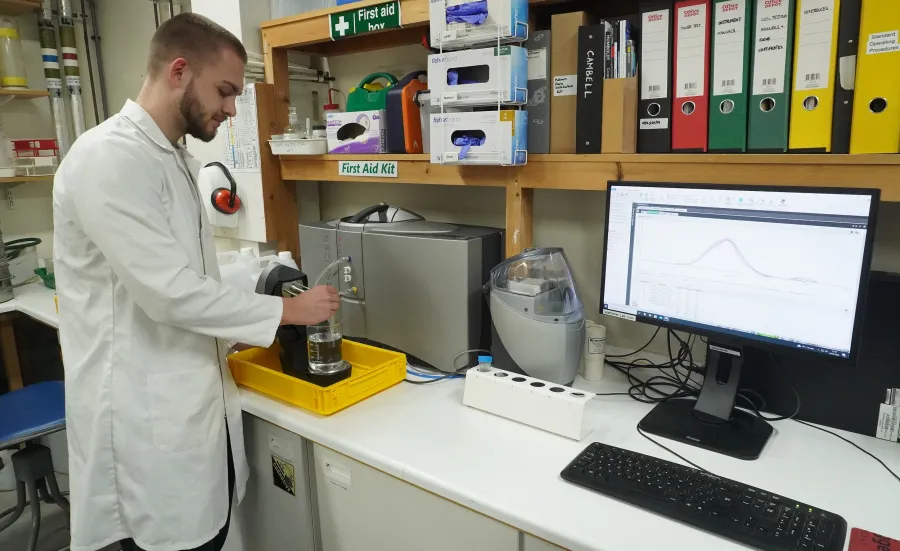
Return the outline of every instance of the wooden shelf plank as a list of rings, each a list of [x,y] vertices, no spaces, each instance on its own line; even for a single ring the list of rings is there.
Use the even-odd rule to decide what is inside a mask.
[[[429,155],[342,155],[294,156],[281,158],[282,179],[287,180],[337,181],[473,186],[497,186],[514,185],[523,189],[605,190],[609,181],[631,181],[712,184],[754,184],[792,186],[873,187],[882,189],[882,200],[900,202],[900,155],[663,155],[533,155],[524,167],[497,167],[430,164]],[[367,160],[398,161],[398,179],[338,176],[338,162],[342,160],[363,161]]]
[[[385,3],[386,0],[364,0],[352,4],[308,12],[292,16],[264,22],[260,25],[264,47],[275,49],[281,48],[298,49],[323,55],[339,55],[420,42],[423,31],[414,29],[426,27],[430,22],[429,10],[430,0],[400,0],[402,29],[393,29],[335,41],[331,40],[329,30],[331,14]],[[529,0],[531,4],[552,3],[558,0]]]
[[[38,182],[51,180],[55,177],[52,173],[47,175],[31,176],[0,177],[0,184],[11,183],[23,183]]]
[[[33,99],[45,97],[49,97],[49,92],[45,90],[17,89],[0,89],[0,97],[7,97],[11,96],[16,99]]]
[[[41,0],[0,0],[0,14],[15,16],[37,12],[41,7]]]
[[[281,158],[282,180],[366,182],[393,183],[411,183],[490,187],[504,187],[510,177],[510,167],[488,166],[456,166],[431,164],[428,155],[323,155],[319,156],[286,156]],[[348,176],[341,176],[337,173],[340,160],[365,161],[369,160],[390,161],[398,161],[398,178],[379,178]]]

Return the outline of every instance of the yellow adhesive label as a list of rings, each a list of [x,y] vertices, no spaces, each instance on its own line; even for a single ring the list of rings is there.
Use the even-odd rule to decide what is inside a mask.
[[[509,122],[511,129],[511,136],[515,136],[515,110],[500,110],[500,121],[505,122]]]

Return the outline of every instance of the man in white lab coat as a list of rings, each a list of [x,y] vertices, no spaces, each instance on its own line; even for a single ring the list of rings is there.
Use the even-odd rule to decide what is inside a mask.
[[[178,142],[186,133],[209,142],[220,124],[235,113],[235,97],[241,93],[246,53],[238,40],[226,30],[199,15],[183,14],[164,22],[152,39],[146,79],[135,103],[129,100],[120,113],[79,137],[59,168],[54,185],[54,251],[59,300],[60,336],[65,369],[72,514],[72,551],[93,551],[120,541],[125,550],[168,551],[221,549],[227,531],[231,485],[240,500],[248,477],[237,389],[224,361],[223,341],[269,346],[279,324],[313,324],[327,319],[338,307],[337,291],[322,286],[290,300],[259,295],[221,285],[210,228],[196,183],[199,166]]]

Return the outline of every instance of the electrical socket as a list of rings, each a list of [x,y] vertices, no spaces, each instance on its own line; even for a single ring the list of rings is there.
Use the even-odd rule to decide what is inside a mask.
[[[7,190],[6,198],[7,200],[7,207],[10,211],[15,209],[15,204],[12,190],[11,188]]]

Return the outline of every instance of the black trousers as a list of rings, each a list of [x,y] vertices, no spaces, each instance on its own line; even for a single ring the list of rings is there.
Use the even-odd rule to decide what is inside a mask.
[[[235,482],[235,473],[230,440],[229,435],[227,442],[228,479],[229,495],[228,516],[225,524],[218,534],[210,541],[194,549],[184,551],[221,551],[224,546],[229,530],[232,504]],[[143,551],[131,538],[120,542],[122,551]]]

